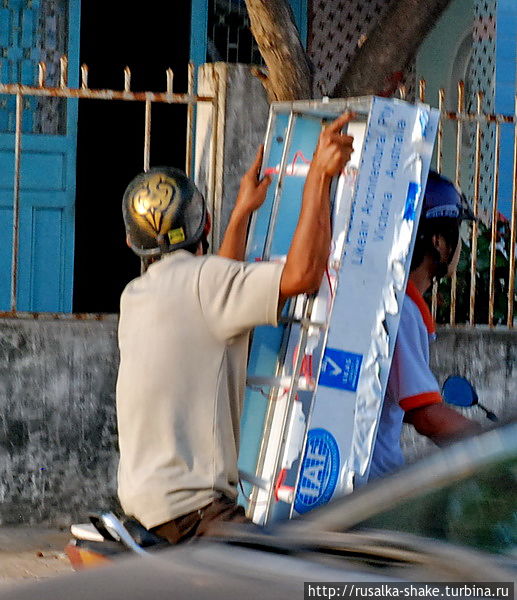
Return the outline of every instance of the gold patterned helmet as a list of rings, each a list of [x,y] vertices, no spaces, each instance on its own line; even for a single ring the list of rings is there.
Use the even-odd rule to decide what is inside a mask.
[[[123,199],[123,215],[132,250],[142,258],[157,256],[196,244],[202,237],[207,221],[207,211],[203,196],[184,172],[172,167],[154,167],[147,172],[137,175],[127,186]]]

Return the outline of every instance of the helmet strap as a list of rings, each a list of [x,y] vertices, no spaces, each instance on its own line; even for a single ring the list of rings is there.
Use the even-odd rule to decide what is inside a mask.
[[[204,233],[201,239],[202,250],[203,254],[204,255],[208,253],[209,245],[210,247],[208,240],[207,235]]]
[[[161,254],[164,254],[170,251],[170,245],[168,240],[166,236],[162,234],[161,234],[157,236],[157,242],[160,249]]]

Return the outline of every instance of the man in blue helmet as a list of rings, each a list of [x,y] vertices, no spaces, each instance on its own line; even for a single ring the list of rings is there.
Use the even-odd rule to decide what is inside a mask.
[[[478,432],[479,425],[443,403],[438,383],[429,366],[429,341],[435,338],[435,324],[423,295],[432,285],[433,280],[452,275],[456,269],[461,249],[460,226],[462,220],[471,220],[473,216],[464,197],[452,182],[435,172],[430,171],[425,192],[406,293],[401,312],[400,323],[370,470],[369,480],[384,476],[399,468],[404,462],[400,441],[403,422],[413,425],[417,432],[429,438],[438,445],[443,445],[455,439]]]

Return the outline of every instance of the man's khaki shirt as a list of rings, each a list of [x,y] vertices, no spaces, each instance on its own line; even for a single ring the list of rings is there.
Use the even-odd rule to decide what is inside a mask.
[[[129,283],[122,294],[119,327],[120,364],[116,392],[120,459],[118,477],[118,493],[124,511],[140,520],[145,527],[150,528],[207,505],[216,496],[222,493],[232,498],[237,496],[238,473],[239,427],[245,385],[249,331],[255,326],[265,324],[276,325],[282,265],[270,262],[249,264],[213,256],[195,256],[185,251],[177,251],[166,256],[150,266],[146,273]]]

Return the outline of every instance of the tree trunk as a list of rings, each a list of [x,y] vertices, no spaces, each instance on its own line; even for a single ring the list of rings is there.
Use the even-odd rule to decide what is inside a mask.
[[[246,0],[247,7],[251,23],[251,29],[268,70],[266,76],[262,78],[270,99],[288,101],[311,98],[312,78],[310,61],[303,47],[287,0]]]
[[[452,0],[395,0],[391,5],[387,12],[365,42],[357,52],[354,58],[342,76],[333,93],[333,97],[348,97],[374,94],[378,95],[389,96],[395,92],[406,68],[415,54],[422,41]]]

